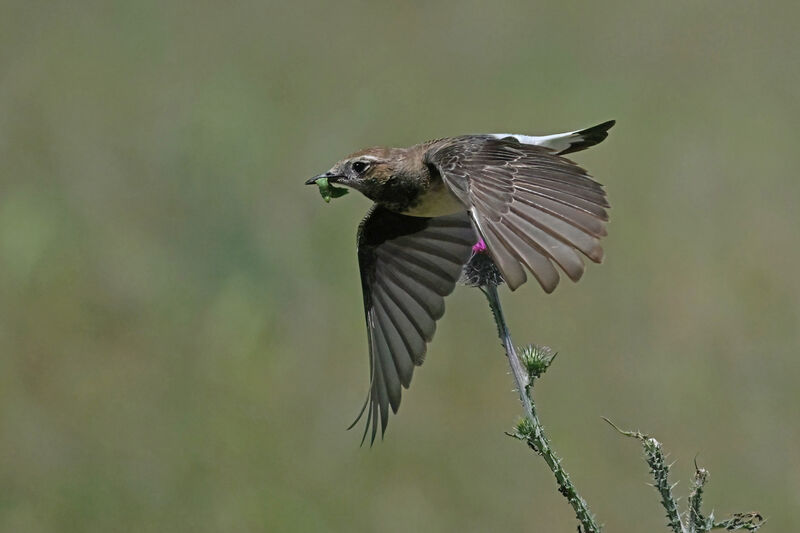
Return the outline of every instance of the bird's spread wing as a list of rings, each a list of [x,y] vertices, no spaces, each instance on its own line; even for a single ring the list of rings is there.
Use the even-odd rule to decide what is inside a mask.
[[[555,263],[575,282],[580,278],[584,270],[584,263],[578,251],[596,263],[602,261],[603,253],[599,240],[606,232],[608,202],[603,186],[590,178],[584,170],[548,146],[523,143],[515,136],[484,135],[452,138],[433,144],[425,156],[426,163],[438,170],[443,180],[470,209],[470,214],[490,253],[510,288],[514,290],[526,281],[525,267],[533,274],[546,292],[553,291],[560,279]]]
[[[389,406],[396,413],[401,399],[401,387],[409,387],[414,367],[423,364],[427,342],[431,342],[437,321],[444,314],[444,298],[453,291],[477,237],[467,212],[436,218],[411,217],[395,213],[375,205],[358,228],[358,251],[369,344],[371,382],[368,397],[355,423],[367,412],[367,422],[363,437],[372,428],[371,441],[374,441],[379,422],[383,433],[387,427]]]

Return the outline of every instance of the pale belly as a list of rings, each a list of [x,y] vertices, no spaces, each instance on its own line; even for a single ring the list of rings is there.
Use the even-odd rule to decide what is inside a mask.
[[[452,193],[448,187],[443,185],[432,188],[420,196],[419,201],[415,206],[403,212],[406,215],[424,217],[435,217],[453,214],[467,210],[464,204]]]

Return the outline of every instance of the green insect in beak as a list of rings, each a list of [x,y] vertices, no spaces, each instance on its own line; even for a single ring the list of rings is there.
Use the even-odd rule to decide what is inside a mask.
[[[326,178],[320,178],[314,182],[318,185],[320,194],[326,203],[330,202],[331,198],[338,198],[347,194],[348,194],[349,190],[345,188],[339,187],[329,184],[328,179]]]

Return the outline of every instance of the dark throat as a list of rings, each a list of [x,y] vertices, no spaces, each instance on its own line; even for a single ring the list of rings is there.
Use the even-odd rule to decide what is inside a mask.
[[[369,187],[369,194],[366,195],[377,203],[394,212],[402,213],[418,205],[422,195],[428,188],[430,184],[426,177],[414,177],[407,175],[396,175],[380,183],[376,182]]]

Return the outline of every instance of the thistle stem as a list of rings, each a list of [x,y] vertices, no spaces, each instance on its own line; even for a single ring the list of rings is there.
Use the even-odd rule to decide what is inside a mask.
[[[492,284],[481,288],[487,298],[497,326],[500,339],[506,352],[521,402],[526,413],[533,423],[536,418],[535,407],[531,398],[527,391],[531,384],[530,379],[523,367],[515,348],[502,310],[496,285]]]
[[[568,474],[561,465],[561,461],[552,448],[537,414],[532,394],[533,380],[525,369],[515,348],[501,306],[496,284],[488,283],[480,287],[487,298],[498,329],[498,333],[508,358],[511,370],[527,420],[531,425],[532,430],[524,436],[519,434],[513,436],[526,441],[529,447],[539,454],[544,460],[555,476],[560,492],[568,501],[573,508],[577,519],[581,525],[578,529],[584,533],[598,533],[602,530],[597,524],[584,499],[579,496]]]

